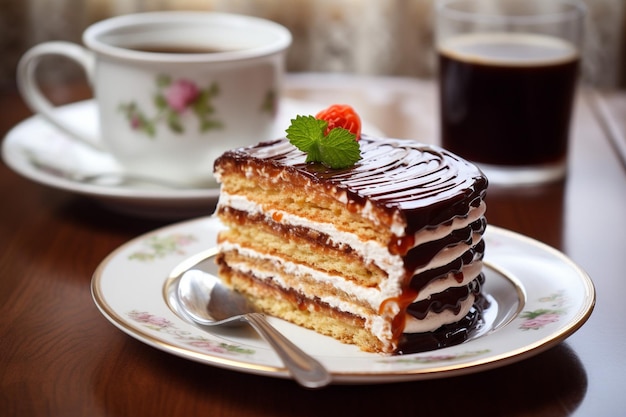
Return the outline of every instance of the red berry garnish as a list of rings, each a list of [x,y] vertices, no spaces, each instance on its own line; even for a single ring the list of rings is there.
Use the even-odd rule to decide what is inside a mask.
[[[327,129],[324,133],[326,136],[332,129],[340,127],[349,131],[355,135],[355,140],[359,140],[361,136],[361,121],[359,116],[351,106],[347,105],[341,105],[335,104],[326,109],[319,112],[314,118],[324,120],[328,123]]]

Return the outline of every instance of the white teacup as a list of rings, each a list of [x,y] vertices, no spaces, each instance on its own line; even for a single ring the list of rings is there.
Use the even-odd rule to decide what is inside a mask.
[[[31,108],[76,140],[110,152],[125,170],[131,173],[200,186],[214,185],[212,170],[214,159],[228,149],[251,144],[269,138],[275,121],[285,60],[285,53],[292,41],[289,31],[277,23],[249,16],[208,12],[152,12],[115,17],[94,24],[84,31],[83,41],[87,48],[68,42],[46,42],[33,47],[20,60],[17,76],[21,94]],[[93,90],[100,121],[99,137],[88,137],[55,115],[54,108],[39,89],[35,75],[40,59],[47,55],[61,55],[73,59],[84,67]]]

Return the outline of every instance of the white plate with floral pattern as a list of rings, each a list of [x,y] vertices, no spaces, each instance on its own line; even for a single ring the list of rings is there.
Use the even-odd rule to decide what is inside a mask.
[[[583,325],[592,312],[595,302],[595,290],[592,282],[585,272],[562,253],[530,238],[490,225],[486,233],[486,281],[484,290],[492,304],[485,316],[486,324],[481,331],[462,344],[433,351],[406,355],[390,356],[368,353],[275,318],[269,318],[276,327],[299,346],[322,362],[332,373],[334,383],[381,383],[444,377],[471,373],[505,365],[534,355],[562,341]],[[217,233],[222,226],[217,218],[207,217],[171,225],[141,236],[123,245],[107,257],[96,270],[92,282],[92,291],[95,303],[106,318],[125,333],[157,349],[195,361],[237,371],[282,378],[290,377],[276,355],[264,341],[248,328],[218,330],[214,333],[204,332],[181,318],[168,306],[168,288],[172,276],[215,245]]]

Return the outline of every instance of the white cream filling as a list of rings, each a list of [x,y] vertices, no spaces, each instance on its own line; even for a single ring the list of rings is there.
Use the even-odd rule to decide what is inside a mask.
[[[443,249],[434,256],[428,264],[417,268],[413,273],[414,276],[425,271],[446,265],[452,262],[461,256],[472,246],[474,246],[482,240],[482,235],[478,233],[474,233],[472,237],[472,242],[469,246],[462,242],[453,246],[447,247]]]
[[[461,303],[460,313],[456,314],[451,310],[444,310],[440,313],[428,312],[425,318],[421,320],[419,320],[408,314],[407,315],[404,333],[421,333],[435,330],[443,325],[454,323],[462,319],[468,313],[475,301],[475,296],[472,293],[468,298]]]
[[[414,301],[415,302],[423,300],[431,296],[431,295],[439,293],[451,287],[459,287],[468,285],[472,281],[479,275],[482,269],[483,265],[482,261],[474,261],[473,263],[464,266],[462,269],[463,278],[461,282],[457,281],[453,274],[451,273],[444,277],[431,282],[427,286],[422,289]]]
[[[414,247],[418,246],[424,243],[436,240],[443,238],[449,234],[454,230],[463,228],[481,218],[486,211],[486,204],[483,200],[478,207],[471,207],[466,217],[458,217],[453,219],[452,223],[448,226],[439,226],[433,229],[426,229],[419,231],[415,234],[415,242],[413,246]]]

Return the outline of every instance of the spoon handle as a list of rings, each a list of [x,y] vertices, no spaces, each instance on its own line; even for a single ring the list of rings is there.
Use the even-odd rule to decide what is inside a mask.
[[[250,325],[271,345],[282,360],[285,366],[289,371],[294,379],[303,386],[309,388],[317,388],[325,386],[331,382],[331,377],[327,370],[316,360],[307,354],[285,337],[269,324],[264,315],[260,313],[249,313],[244,316]]]

